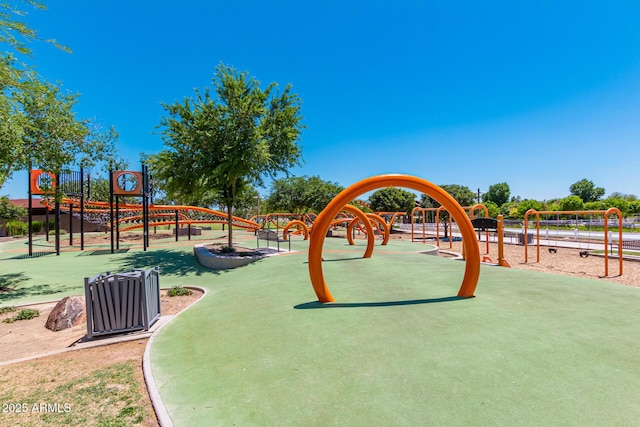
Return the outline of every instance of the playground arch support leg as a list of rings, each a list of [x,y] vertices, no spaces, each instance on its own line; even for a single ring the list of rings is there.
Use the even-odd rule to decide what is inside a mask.
[[[370,222],[364,212],[352,205],[347,204],[340,209],[351,213],[355,215],[357,219],[353,219],[350,223],[349,226],[355,225],[354,221],[358,221],[362,222],[365,228],[367,235],[367,247],[364,254],[363,258],[371,258],[374,248],[375,241],[375,237],[373,233],[373,228]],[[350,245],[354,245],[355,243],[352,238],[351,233],[352,228],[348,226],[347,233],[347,238]],[[328,228],[322,231],[326,236]]]
[[[309,236],[309,230],[307,224],[299,220],[293,220],[286,224],[283,230],[283,238],[284,240],[288,240],[288,231],[291,227],[296,226],[297,226],[300,231],[301,229],[304,236],[304,240],[308,240]]]
[[[478,282],[480,270],[480,253],[478,244],[472,224],[465,212],[456,200],[440,187],[424,179],[409,175],[389,174],[370,177],[351,185],[336,196],[316,218],[309,248],[308,259],[309,273],[313,288],[320,302],[331,302],[335,301],[327,286],[322,269],[322,250],[326,234],[333,219],[348,202],[369,191],[392,186],[410,188],[424,193],[433,198],[449,211],[458,225],[463,237],[463,243],[466,256],[466,264],[464,277],[457,295],[461,297],[468,298],[473,296]]]

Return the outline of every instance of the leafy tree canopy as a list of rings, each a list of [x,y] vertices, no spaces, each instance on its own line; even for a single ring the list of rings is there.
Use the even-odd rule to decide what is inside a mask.
[[[601,187],[596,187],[592,181],[587,179],[583,179],[579,181],[572,184],[569,189],[571,194],[580,197],[585,203],[590,202],[598,201],[603,197],[605,193],[605,189]]]
[[[0,196],[0,219],[7,221],[11,221],[18,220],[26,216],[27,212],[24,208],[17,206],[10,202],[9,198],[6,196]]]
[[[355,199],[348,203],[354,206],[361,210],[364,213],[374,213],[374,212],[371,208],[369,202],[366,201],[361,199]]]
[[[563,211],[584,210],[584,203],[582,199],[576,195],[572,195],[562,199],[558,202],[558,206],[559,210]]]
[[[500,210],[499,206],[495,203],[491,201],[487,201],[483,203],[486,207],[487,207],[490,219],[491,218],[496,218],[500,214]]]
[[[292,90],[291,84],[287,86],[279,93],[275,82],[262,89],[255,78],[221,63],[217,68],[213,81],[213,95],[209,88],[196,92],[196,96],[174,104],[163,104],[168,115],[161,120],[162,136],[166,148],[156,155],[149,156],[148,161],[156,185],[170,198],[193,201],[199,201],[200,205],[218,199],[226,206],[231,227],[233,211],[239,194],[248,189],[250,184],[261,186],[265,175],[276,179],[278,173],[286,173],[301,160],[301,149],[298,143],[302,129],[300,110],[302,101]],[[232,231],[230,227],[227,243],[232,247]]]
[[[376,212],[405,212],[409,215],[415,206],[416,195],[408,190],[394,187],[387,187],[375,191],[369,196],[369,201],[371,209]]]
[[[498,207],[501,206],[509,201],[510,194],[510,190],[509,186],[506,182],[495,184],[490,186],[488,192],[484,193],[482,198],[484,202],[491,202],[495,203]]]
[[[39,38],[36,32],[19,19],[27,13],[13,6],[10,2],[2,1],[0,5],[0,43],[7,48],[0,56],[0,189],[16,170],[39,168],[55,173],[61,173],[65,168],[82,163],[87,168],[97,163],[114,157],[117,134],[114,129],[103,130],[88,120],[78,119],[73,111],[79,95],[65,92],[58,86],[45,81],[13,54],[21,56],[30,54],[28,43]],[[23,4],[39,9],[45,9],[39,1],[27,0]],[[44,40],[65,49],[53,40]]]
[[[301,177],[291,177],[282,179],[274,180],[272,184],[272,189],[266,201],[269,210],[273,212],[288,212],[298,214],[302,214],[310,212],[320,213],[331,200],[345,188],[336,183],[322,180],[319,176],[303,176]]]
[[[629,213],[630,206],[630,202],[627,200],[619,198],[615,198],[609,197],[603,201],[604,207],[605,210],[614,207],[618,208],[621,212],[623,216]]]
[[[517,204],[516,210],[518,218],[523,219],[526,212],[531,209],[539,210],[543,210],[543,206],[541,202],[536,200],[526,199]]]
[[[637,195],[631,194],[626,194],[619,192],[613,192],[607,197],[610,198],[617,199],[621,199],[629,201],[637,201],[638,199]]]
[[[476,204],[476,195],[469,187],[456,184],[447,184],[439,186],[448,193],[462,206],[472,206]],[[432,198],[423,193],[421,196],[421,207],[438,207],[441,205]]]

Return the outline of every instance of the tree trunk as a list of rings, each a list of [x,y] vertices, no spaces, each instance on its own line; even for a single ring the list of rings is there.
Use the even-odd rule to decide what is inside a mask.
[[[227,206],[228,220],[228,245],[229,247],[233,247],[233,239],[232,235],[233,227],[232,222],[234,221],[232,220],[233,208],[231,204]]]
[[[233,222],[232,218],[233,214],[233,205],[235,204],[236,194],[236,179],[238,178],[234,177],[231,182],[231,195],[229,203],[227,203],[228,223],[228,246],[233,248],[233,236],[232,238],[233,230]]]

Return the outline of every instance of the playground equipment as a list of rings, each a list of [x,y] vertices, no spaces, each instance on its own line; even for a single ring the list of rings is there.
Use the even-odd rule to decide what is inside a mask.
[[[306,223],[302,221],[298,220],[293,220],[286,224],[283,230],[283,239],[286,240],[288,239],[288,233],[290,228],[294,226],[296,226],[299,232],[300,230],[304,236],[304,240],[308,240],[309,236],[309,229]]]
[[[405,217],[407,216],[407,212],[373,212],[377,215],[378,215],[383,218],[387,222],[389,229],[390,233],[392,232],[393,226],[398,218],[401,217]]]
[[[420,213],[422,218],[422,239],[423,243],[426,243],[426,235],[427,213],[433,212],[434,218],[436,240],[439,242],[439,212],[444,209],[442,206],[437,208],[430,208],[416,207],[412,210],[411,215],[411,242],[415,241],[415,219],[416,213]]]
[[[262,228],[270,228],[271,225],[275,225],[276,229],[284,228],[281,224],[283,218],[285,221],[285,225],[290,222],[294,220],[298,220],[304,222],[308,225],[312,224],[313,220],[313,215],[305,214],[283,213],[269,213],[264,216],[261,216],[262,224]],[[256,215],[249,220],[253,221]]]
[[[373,227],[367,216],[359,209],[353,205],[345,204],[341,210],[348,212],[356,216],[357,220],[361,221],[364,225],[367,236],[367,246],[363,258],[370,258],[373,252],[375,240],[375,237]],[[313,236],[320,231],[317,230],[317,223],[318,219],[317,218],[312,231],[312,243],[313,241]],[[351,233],[347,233],[347,238],[352,246],[354,243],[351,237]],[[319,232],[325,235],[329,227],[325,230]],[[351,223],[356,220],[354,218]]]
[[[383,237],[382,245],[386,245],[388,243],[390,236],[390,227],[380,215],[370,213],[366,213],[367,218],[372,222],[372,226],[375,226],[374,234],[377,229]],[[348,224],[347,231],[347,238],[350,244],[350,245],[354,245],[353,234],[356,228],[357,227],[361,226],[362,222],[358,219],[354,219]],[[366,228],[359,231],[367,233]]]
[[[436,246],[440,246],[440,212],[445,212],[448,210],[443,206],[435,208],[430,208],[416,207],[412,210],[411,217],[411,225],[412,241],[415,241],[415,219],[416,213],[420,213],[422,217],[422,239],[423,243],[426,243],[426,223],[427,213],[432,212],[434,213],[435,234]],[[477,204],[472,206],[465,206],[461,208],[467,212],[471,220],[474,220],[476,210],[483,210],[485,219],[489,217],[488,208],[482,204]],[[486,253],[489,253],[489,247],[488,230],[486,230]],[[447,219],[449,220],[448,225],[449,230],[452,230],[453,226],[453,221],[451,216]],[[450,248],[451,248],[453,239],[449,237]]]
[[[480,257],[478,243],[475,237],[475,230],[465,212],[455,199],[440,187],[428,181],[414,176],[392,174],[394,175],[381,175],[368,178],[358,182],[345,189],[334,198],[317,217],[310,242],[308,258],[310,279],[319,301],[323,303],[335,301],[327,286],[322,269],[322,250],[326,233],[337,213],[350,201],[362,194],[370,191],[391,186],[400,187],[407,187],[425,193],[437,201],[448,210],[456,221],[462,234],[466,257],[465,272],[462,283],[457,295],[463,298],[473,297],[480,273]]]
[[[486,232],[487,246],[487,255],[489,252],[489,244],[488,246],[489,238],[489,232],[492,231],[497,233],[498,247],[498,260],[497,265],[509,268],[511,267],[504,257],[504,224],[503,215],[498,215],[497,219],[490,218],[486,217],[474,218],[471,219],[474,229]],[[492,262],[489,257],[485,257],[482,259],[488,262]]]
[[[111,231],[111,253],[119,246],[119,232],[143,228],[143,249],[147,249],[149,235],[148,231],[150,227],[176,225],[176,242],[179,236],[178,228],[185,225],[190,229],[193,224],[228,224],[228,215],[211,209],[191,206],[157,205],[149,204],[149,191],[145,194],[145,181],[148,191],[150,178],[145,178],[146,172],[126,171],[113,171],[110,175],[110,202],[88,200],[90,195],[88,190],[89,184],[81,168],[80,172],[68,172],[57,175],[41,170],[30,170],[29,185],[29,207],[31,208],[33,195],[43,196],[45,206],[49,206],[56,191],[67,196],[55,201],[56,223],[56,254],[60,254],[60,211],[67,211],[71,219],[78,210],[80,216],[81,250],[84,250],[84,220],[91,217]],[[252,231],[259,229],[258,223],[234,216],[232,220],[232,226]],[[143,197],[143,204],[121,203],[119,197]],[[73,221],[70,220],[69,237],[71,246],[73,243]],[[29,255],[32,256],[32,234],[29,226]],[[30,216],[33,209],[29,209]],[[48,217],[46,223],[48,228]]]
[[[583,215],[604,214],[604,277],[608,277],[609,273],[609,252],[607,249],[609,246],[609,215],[614,214],[618,216],[619,227],[618,247],[619,275],[623,275],[623,254],[621,241],[623,241],[623,219],[621,211],[617,208],[613,207],[606,210],[576,211],[539,211],[531,209],[526,212],[524,218],[524,235],[527,236],[529,217],[535,214],[536,232],[536,247],[537,253],[536,262],[540,262],[540,214],[554,214],[558,216],[562,214],[575,215]],[[525,262],[528,263],[528,239],[524,238]],[[554,253],[558,251],[558,245],[556,244]],[[549,242],[548,230],[547,228],[547,239]],[[581,250],[579,256],[584,257]],[[576,241],[577,239],[577,228],[576,230]],[[553,249],[550,245],[549,249]]]
[[[32,233],[33,221],[32,211],[33,207],[33,196],[38,195],[43,196],[46,208],[45,230],[47,242],[49,238],[49,205],[51,197],[55,200],[54,204],[55,226],[55,242],[56,254],[60,255],[60,202],[56,195],[59,191],[80,198],[80,215],[82,219],[84,215],[83,209],[85,205],[81,202],[84,200],[85,186],[85,175],[81,165],[80,171],[67,171],[57,174],[38,169],[29,171],[28,210],[28,252],[29,256],[33,256],[33,235]],[[84,249],[84,236],[83,221],[80,222],[81,244],[81,248]],[[70,220],[69,240],[71,245],[73,242],[73,222]],[[73,209],[74,205],[69,205],[70,217],[73,217]]]

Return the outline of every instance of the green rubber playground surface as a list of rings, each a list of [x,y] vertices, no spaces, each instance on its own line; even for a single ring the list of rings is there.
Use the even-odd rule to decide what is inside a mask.
[[[175,425],[271,425],[349,426],[382,425],[405,426],[432,425],[636,425],[640,416],[640,324],[639,319],[640,289],[599,281],[483,265],[475,298],[463,300],[455,297],[464,273],[464,262],[418,254],[424,245],[392,240],[387,247],[376,246],[372,259],[361,259],[365,242],[353,248],[343,239],[326,239],[323,270],[336,303],[318,304],[307,273],[306,242],[295,240],[291,247],[301,252],[269,258],[229,272],[204,271],[192,258],[193,241],[112,255],[89,256],[73,253],[29,259],[9,257],[6,244],[0,246],[0,280],[17,280],[20,293],[1,301],[3,305],[72,293],[82,288],[82,277],[109,270],[161,266],[161,286],[193,284],[207,288],[207,295],[160,331],[151,346],[152,369],[162,397]]]

